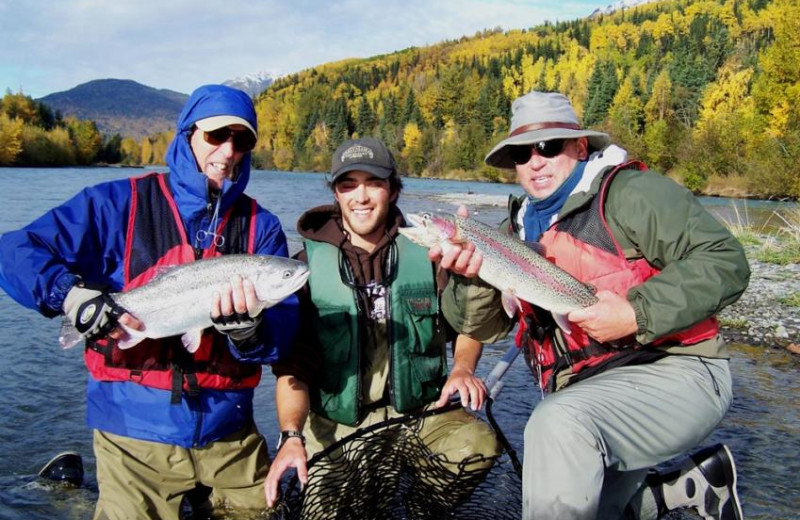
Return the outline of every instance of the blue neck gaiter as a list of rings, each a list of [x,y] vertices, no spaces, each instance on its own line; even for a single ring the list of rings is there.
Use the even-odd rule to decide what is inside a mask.
[[[538,200],[528,195],[530,201],[527,205],[526,211],[523,217],[523,223],[525,231],[525,240],[532,242],[538,241],[543,232],[548,228],[552,217],[560,211],[569,196],[582,177],[587,161],[579,161],[575,167],[572,173],[558,189],[545,199]]]

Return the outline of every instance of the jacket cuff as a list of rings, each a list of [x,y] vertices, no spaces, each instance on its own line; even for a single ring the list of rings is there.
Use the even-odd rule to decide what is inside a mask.
[[[452,275],[442,295],[442,313],[456,333],[463,334],[483,343],[492,343],[504,338],[513,327],[514,321],[507,317],[502,307],[500,292],[478,278],[467,278],[460,276]]]
[[[44,303],[44,307],[40,310],[46,317],[54,317],[63,313],[63,304],[67,294],[72,288],[81,278],[69,272],[65,272],[57,277],[53,286]]]
[[[647,337],[648,330],[647,327],[648,322],[646,314],[641,304],[640,298],[628,299],[633,308],[635,315],[637,329],[636,334],[636,340],[640,343],[645,344],[653,340]]]

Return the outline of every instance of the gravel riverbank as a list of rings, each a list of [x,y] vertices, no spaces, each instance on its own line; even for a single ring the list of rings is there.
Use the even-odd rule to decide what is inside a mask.
[[[728,341],[758,346],[767,346],[777,348],[785,348],[800,356],[800,307],[787,305],[779,300],[787,297],[800,294],[800,264],[777,265],[758,261],[748,252],[752,274],[749,286],[739,301],[723,310],[719,315],[723,335]]]

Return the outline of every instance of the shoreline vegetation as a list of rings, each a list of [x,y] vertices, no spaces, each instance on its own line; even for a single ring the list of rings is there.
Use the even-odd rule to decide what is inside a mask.
[[[718,316],[723,335],[730,342],[754,346],[766,346],[785,350],[796,355],[800,355],[800,207],[772,214],[783,224],[779,231],[766,234],[749,223],[746,216],[736,214],[736,221],[725,223],[745,248],[752,272],[749,286],[738,302],[722,310]]]
[[[693,191],[694,195],[724,199],[740,199],[783,202],[800,202],[800,197],[757,194],[736,186],[723,186],[713,185],[705,189]],[[480,183],[496,183],[512,185],[517,183],[516,178],[511,174],[498,178],[483,177],[474,173],[459,171],[459,175],[453,174],[447,174],[439,176],[418,176],[404,175],[404,177],[435,180],[447,180]],[[49,168],[138,168],[142,169],[165,168],[165,164],[132,164],[97,162],[86,165],[59,165],[45,166]],[[30,169],[42,167],[29,165],[23,166],[14,165],[10,166],[0,165],[0,167]],[[292,170],[285,173],[314,173],[325,174],[328,170],[318,171],[308,171]],[[253,170],[278,171],[285,171],[273,168],[260,168],[254,166]],[[669,175],[678,183],[684,185],[681,180]]]
[[[794,0],[676,0],[644,4],[607,14],[513,30],[496,28],[422,47],[412,47],[387,54],[325,63],[280,78],[254,99],[260,135],[252,156],[253,168],[286,171],[327,171],[335,147],[350,137],[377,136],[395,153],[399,169],[411,177],[509,182],[508,173],[482,165],[483,158],[508,132],[512,100],[532,90],[561,92],[568,96],[584,127],[605,132],[633,158],[639,159],[700,195],[788,200],[800,199],[800,33],[800,13]],[[136,165],[162,161],[173,133],[161,131],[143,139],[101,135],[93,121],[64,117],[20,92],[7,92],[0,102],[0,165],[23,166],[89,165],[100,162]]]

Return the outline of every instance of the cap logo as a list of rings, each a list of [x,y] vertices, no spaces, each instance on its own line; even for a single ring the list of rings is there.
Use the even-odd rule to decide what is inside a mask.
[[[373,151],[369,148],[365,146],[361,145],[354,145],[349,148],[342,153],[341,157],[341,161],[344,162],[347,160],[362,159],[366,157],[373,160],[374,156]]]

